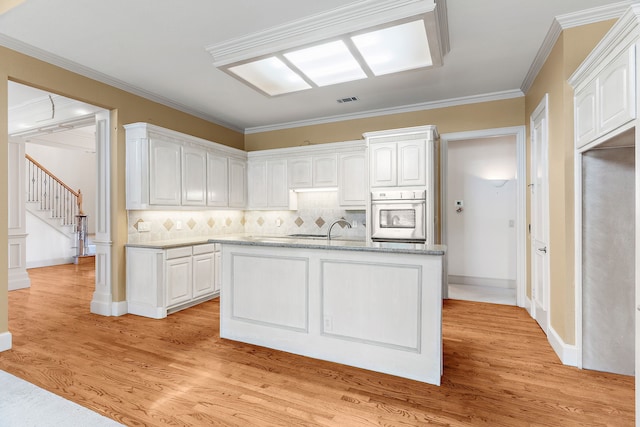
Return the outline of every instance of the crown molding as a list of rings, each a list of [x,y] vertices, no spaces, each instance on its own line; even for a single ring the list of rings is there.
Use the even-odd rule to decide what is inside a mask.
[[[315,119],[290,122],[264,126],[254,127],[245,129],[245,135],[278,130],[344,121],[382,116],[450,107],[471,104],[503,100],[517,98],[524,96],[523,92],[519,89],[450,99],[409,105],[383,109],[371,110],[359,113],[338,115]]]
[[[361,0],[337,8],[244,36],[206,46],[205,50],[214,57],[214,66],[218,67],[252,58],[334,37],[391,22],[435,11],[436,5],[435,0]]]
[[[205,115],[198,111],[164,97],[129,84],[72,61],[66,59],[18,40],[0,33],[0,45],[20,53],[48,63],[77,74],[133,94],[149,100],[183,112],[229,129],[242,133],[244,130],[228,123],[223,122],[209,115]]]
[[[575,27],[589,24],[611,19],[618,19],[629,7],[632,1],[630,0],[620,2],[562,15],[555,17],[547,34],[531,65],[527,74],[521,86],[521,91],[526,94],[532,86],[535,79],[542,68],[563,30]]]

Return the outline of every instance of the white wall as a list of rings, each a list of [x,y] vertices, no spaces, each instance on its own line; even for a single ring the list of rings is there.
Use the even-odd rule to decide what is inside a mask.
[[[467,284],[481,284],[495,286],[515,287],[516,273],[516,236],[515,231],[516,209],[516,142],[512,136],[468,140],[448,142],[447,181],[447,200],[446,213],[447,221],[448,273],[452,284],[461,280]],[[462,200],[464,204],[462,213],[456,213],[455,200]],[[496,187],[497,183],[493,180],[509,180],[501,187]]]
[[[27,143],[25,147],[26,154],[28,154],[68,185],[75,190],[81,189],[83,196],[83,210],[88,216],[88,224],[89,234],[95,234],[96,184],[96,156],[94,152],[87,152],[83,150],[53,147],[46,145]]]
[[[75,252],[74,243],[70,237],[64,235],[50,226],[28,211],[26,213],[26,227],[29,233],[26,240],[26,268],[32,268],[69,263],[72,263]]]

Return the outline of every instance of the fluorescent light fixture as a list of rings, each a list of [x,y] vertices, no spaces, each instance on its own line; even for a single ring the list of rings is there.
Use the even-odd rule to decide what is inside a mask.
[[[367,78],[367,76],[358,62],[351,53],[343,40],[337,40],[332,42],[322,44],[299,50],[284,53],[284,57],[288,60],[319,87]]]
[[[234,66],[228,69],[238,76],[264,92],[272,96],[312,88],[309,84],[296,73],[292,70],[279,58],[273,56],[267,58]]]
[[[376,76],[430,66],[432,62],[425,26],[423,19],[353,36],[351,39],[371,70]]]

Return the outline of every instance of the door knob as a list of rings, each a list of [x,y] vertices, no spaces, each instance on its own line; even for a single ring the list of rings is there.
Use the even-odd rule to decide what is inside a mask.
[[[538,248],[537,250],[544,253],[547,253],[547,248],[545,247],[541,248]]]

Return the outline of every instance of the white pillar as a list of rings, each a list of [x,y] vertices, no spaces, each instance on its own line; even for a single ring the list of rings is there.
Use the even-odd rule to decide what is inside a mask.
[[[110,184],[111,175],[110,170],[111,158],[109,124],[109,112],[104,112],[96,115],[96,133],[97,181],[96,232],[94,240],[96,246],[95,265],[96,263],[95,288],[90,309],[92,313],[108,316],[121,313],[114,313],[112,295],[111,264],[111,253],[112,247],[111,232],[110,195],[111,197]]]
[[[8,291],[30,287],[30,280],[26,268],[26,223],[25,190],[26,179],[25,162],[25,148],[23,143],[9,141],[8,146],[8,261]]]

